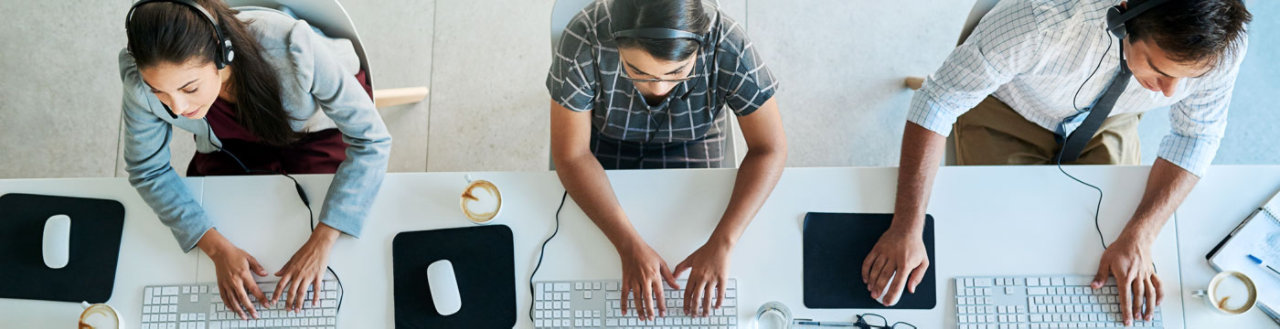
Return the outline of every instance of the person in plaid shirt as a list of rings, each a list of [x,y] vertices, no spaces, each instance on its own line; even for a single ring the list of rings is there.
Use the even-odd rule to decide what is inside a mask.
[[[614,244],[622,263],[623,296],[634,296],[633,310],[644,320],[667,314],[662,292],[663,281],[678,290],[674,277],[689,269],[683,313],[693,316],[705,315],[722,302],[709,296],[725,292],[731,249],[774,187],[786,161],[786,140],[774,95],[779,85],[757,54],[742,25],[697,0],[598,0],[580,11],[567,26],[555,52],[546,83],[550,95],[552,156],[559,176],[568,193]],[[612,191],[604,169],[685,168],[713,168],[723,166],[728,130],[726,107],[737,117],[749,149],[741,165],[727,208],[707,242],[672,270],[666,263],[637,233]],[[682,37],[666,38],[627,34],[638,29],[675,31]]]

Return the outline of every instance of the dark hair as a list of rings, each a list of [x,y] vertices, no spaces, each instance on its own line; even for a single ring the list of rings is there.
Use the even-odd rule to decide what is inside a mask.
[[[610,9],[614,31],[641,28],[666,28],[687,31],[702,35],[708,32],[711,20],[700,0],[615,0]],[[619,47],[640,47],[650,54],[660,59],[671,61],[687,60],[700,46],[697,41],[685,39],[667,39],[663,40],[639,38],[620,38],[616,40]]]
[[[1171,0],[1138,16],[1126,23],[1128,36],[1137,40],[1152,41],[1174,61],[1216,64],[1222,60],[1234,56],[1223,56],[1229,53],[1238,51],[1245,33],[1245,25],[1253,19],[1242,0]],[[1130,0],[1128,7],[1131,8],[1145,1]]]
[[[236,120],[266,144],[279,146],[288,144],[301,137],[289,124],[290,117],[284,108],[280,94],[281,86],[276,72],[263,58],[260,44],[245,26],[250,22],[242,22],[234,16],[238,13],[221,0],[194,0],[212,15],[233,45],[234,57],[229,67],[233,67],[231,79],[236,101]],[[156,2],[137,7],[127,25],[128,49],[140,68],[164,62],[181,64],[193,59],[201,60],[205,63],[212,63],[217,57],[218,46],[214,28],[202,14],[187,6],[169,2]]]

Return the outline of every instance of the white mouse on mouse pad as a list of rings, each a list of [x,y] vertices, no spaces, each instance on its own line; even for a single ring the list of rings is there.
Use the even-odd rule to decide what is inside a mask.
[[[459,289],[457,283],[456,273],[452,264],[448,259],[441,259],[430,264],[427,269],[428,281],[431,297],[437,312],[443,316],[448,316],[457,312],[462,306]]]
[[[47,219],[44,226],[42,245],[43,259],[46,266],[52,269],[61,269],[67,265],[69,258],[70,231],[71,221],[70,217],[66,215],[55,215]]]

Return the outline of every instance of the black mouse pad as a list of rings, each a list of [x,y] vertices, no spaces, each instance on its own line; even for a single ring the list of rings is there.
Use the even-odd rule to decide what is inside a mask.
[[[120,248],[125,209],[121,203],[111,200],[20,194],[6,194],[0,197],[0,283],[0,298],[10,298],[99,303],[108,301],[112,294]],[[61,214],[71,218],[68,264],[60,269],[51,269],[44,264],[43,251],[44,225],[49,218]]]
[[[805,217],[803,235],[803,276],[804,302],[806,307],[816,309],[933,309],[936,304],[936,265],[932,216],[926,215],[922,238],[930,264],[914,295],[904,290],[896,306],[886,307],[871,297],[866,285],[862,283],[861,269],[862,263],[880,237],[890,227],[893,214],[815,213],[809,213]]]
[[[397,329],[420,328],[513,328],[516,319],[514,257],[512,230],[504,225],[484,226],[398,233],[392,243],[393,264],[395,321]],[[427,275],[427,268],[431,263],[445,258],[453,264],[462,306],[457,313],[447,316],[440,315],[436,310],[431,297]]]

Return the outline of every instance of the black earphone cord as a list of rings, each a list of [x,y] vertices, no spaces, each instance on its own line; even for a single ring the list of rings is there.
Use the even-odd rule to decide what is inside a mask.
[[[1095,208],[1095,214],[1094,219],[1095,229],[1098,235],[1100,243],[1104,250],[1109,247],[1101,230],[1099,218],[1101,207],[1101,203],[1104,198],[1104,192],[1097,186],[1086,182],[1066,172],[1062,165],[1061,156],[1056,157],[1056,165],[1060,172],[1069,178],[1098,192],[1098,199]],[[1106,49],[1093,70],[1077,90],[1072,99],[1072,106],[1078,111],[1080,110],[1076,103],[1079,94],[1083,88],[1088,82],[1098,71],[1107,54],[1110,50],[1113,44],[1113,39],[1111,33],[1106,33],[1108,40]],[[1123,49],[1121,45],[1120,51],[1121,57],[1123,57]],[[1153,260],[1153,269],[1155,268]]]
[[[235,155],[212,142],[212,136],[211,125],[205,120],[207,130],[206,140],[219,151],[227,155],[233,160],[248,174],[252,174],[256,173],[274,175],[280,175],[292,181],[298,196],[308,213],[308,218],[307,227],[310,232],[314,232],[315,226],[315,217],[305,192],[298,180],[287,173],[264,170],[251,170]],[[335,311],[340,312],[345,295],[343,285],[339,276],[328,264],[324,267],[334,278],[338,286],[339,296]],[[316,291],[312,293],[318,297],[320,292]]]

